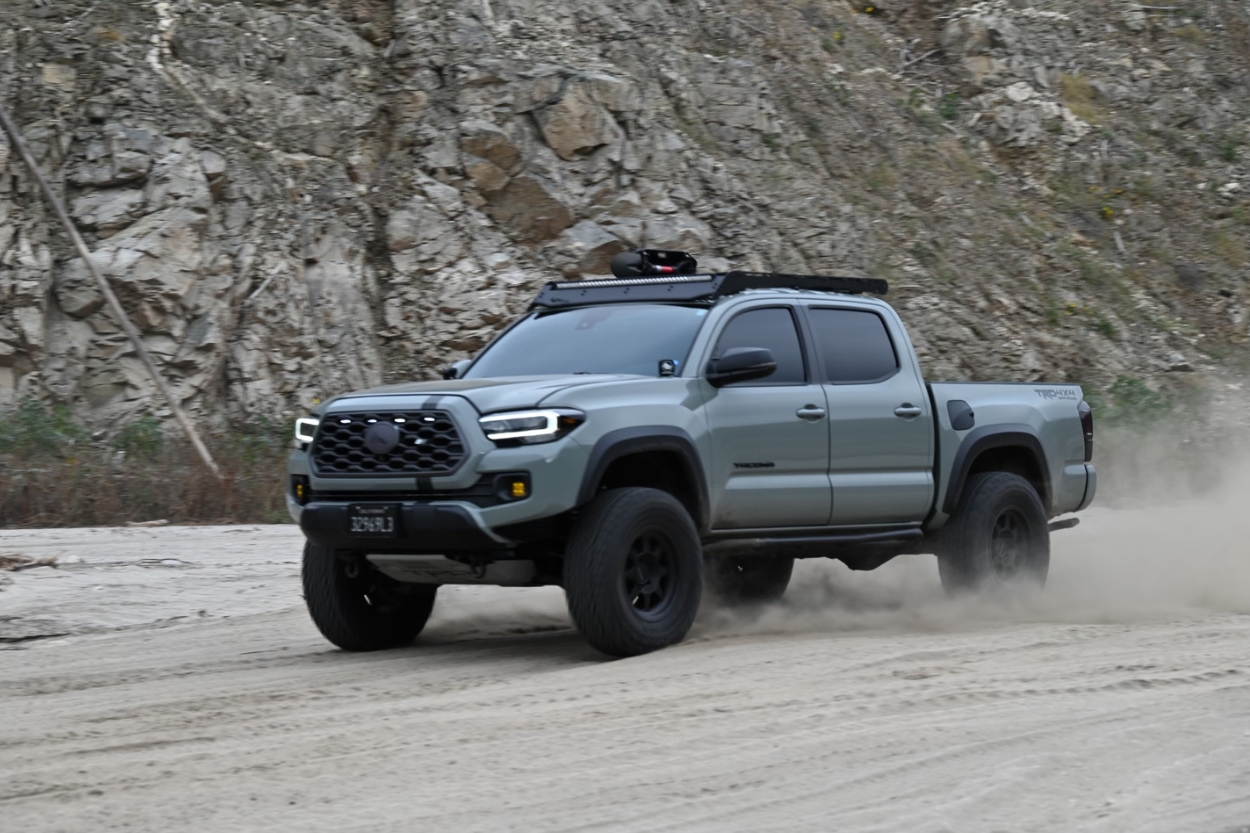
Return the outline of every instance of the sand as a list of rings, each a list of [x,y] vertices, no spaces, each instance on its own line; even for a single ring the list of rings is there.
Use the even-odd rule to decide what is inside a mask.
[[[1241,535],[1250,491],[1236,486],[1219,498],[1145,510],[1093,510],[1078,528],[1055,534],[1051,583],[1045,594],[1009,605],[944,600],[932,557],[904,557],[873,573],[853,573],[832,562],[803,562],[783,603],[748,615],[706,609],[685,644],[646,657],[608,662],[572,631],[559,589],[444,588],[428,631],[409,649],[366,655],[343,654],[322,640],[303,611],[298,578],[300,533],[291,526],[2,531],[0,552],[59,557],[60,567],[9,573],[0,591],[0,828],[6,831],[410,831],[419,830],[826,831],[1250,831],[1250,550]]]

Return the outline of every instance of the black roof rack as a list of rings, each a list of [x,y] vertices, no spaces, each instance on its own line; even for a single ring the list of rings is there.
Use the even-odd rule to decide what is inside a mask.
[[[600,279],[565,282],[549,282],[540,291],[530,307],[550,308],[599,303],[658,301],[676,302],[710,302],[751,289],[790,289],[851,294],[867,293],[885,296],[888,292],[888,282],[880,279],[763,273],[734,271],[723,274]]]

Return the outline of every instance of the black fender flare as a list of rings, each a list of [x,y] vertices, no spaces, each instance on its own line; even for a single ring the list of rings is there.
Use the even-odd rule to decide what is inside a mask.
[[[680,460],[684,471],[694,485],[697,514],[694,520],[701,531],[708,530],[709,504],[706,477],[699,453],[693,439],[684,430],[671,426],[636,426],[608,432],[595,443],[590,453],[579,490],[577,504],[581,507],[593,499],[605,474],[614,461],[633,454],[658,451],[675,452]]]
[[[1038,495],[1049,514],[1052,503],[1052,488],[1050,471],[1043,446],[1034,428],[1026,424],[1003,424],[985,426],[973,430],[965,436],[956,453],[951,470],[951,477],[941,511],[951,516],[958,508],[959,500],[970,470],[977,457],[986,451],[998,448],[1013,447],[1023,448],[1032,455],[1041,473],[1043,495]]]

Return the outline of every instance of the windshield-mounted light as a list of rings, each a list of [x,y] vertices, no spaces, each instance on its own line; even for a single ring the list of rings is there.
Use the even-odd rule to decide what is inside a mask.
[[[498,443],[513,444],[529,444],[550,442],[561,438],[585,422],[585,413],[570,409],[548,409],[495,414],[480,418],[479,422],[488,439]]]
[[[317,418],[308,417],[297,419],[295,424],[294,437],[297,444],[304,444],[311,443],[315,438],[316,432],[321,421]]]

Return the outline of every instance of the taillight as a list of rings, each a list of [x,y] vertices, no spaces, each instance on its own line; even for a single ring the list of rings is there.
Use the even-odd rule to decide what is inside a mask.
[[[1086,463],[1092,461],[1094,429],[1092,410],[1091,406],[1085,401],[1081,401],[1078,407],[1078,414],[1080,418],[1084,439],[1084,457]]]

